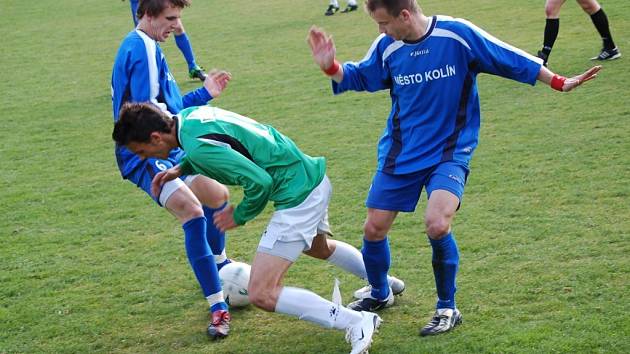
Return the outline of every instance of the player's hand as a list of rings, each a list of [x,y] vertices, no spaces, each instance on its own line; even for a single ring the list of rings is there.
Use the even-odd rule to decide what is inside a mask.
[[[307,41],[311,49],[314,60],[320,67],[324,71],[332,66],[336,55],[336,49],[332,37],[328,35],[322,30],[316,26],[312,26],[309,31]]]
[[[214,213],[213,220],[214,224],[220,231],[224,232],[231,229],[238,227],[239,225],[235,223],[233,215],[234,213],[234,206],[230,204],[223,209]]]
[[[203,84],[206,89],[210,94],[214,98],[220,96],[222,92],[226,87],[228,83],[231,79],[231,75],[228,71],[212,69],[208,74]]]
[[[176,166],[160,172],[154,176],[151,186],[151,191],[152,195],[158,198],[162,188],[165,183],[175,179],[181,176],[181,169],[179,165]]]
[[[566,79],[562,88],[562,92],[568,92],[588,81],[597,77],[597,73],[601,70],[602,66],[595,66],[580,75]]]

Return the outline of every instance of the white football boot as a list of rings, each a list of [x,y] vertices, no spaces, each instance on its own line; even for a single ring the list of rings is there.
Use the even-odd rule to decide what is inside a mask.
[[[393,294],[396,295],[401,295],[405,288],[405,283],[401,280],[397,278],[392,276],[388,276],[388,282]],[[366,298],[371,297],[372,286],[369,284],[355,291],[353,295],[355,299],[362,299]]]
[[[346,341],[351,344],[352,348],[351,354],[363,354],[367,352],[371,344],[373,335],[378,329],[382,320],[377,314],[369,312],[361,311],[362,320],[353,326],[348,327],[346,330]]]

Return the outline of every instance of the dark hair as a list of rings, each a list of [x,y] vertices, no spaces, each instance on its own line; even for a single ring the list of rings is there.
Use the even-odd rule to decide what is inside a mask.
[[[120,110],[118,121],[115,123],[112,135],[112,138],[117,144],[125,146],[132,142],[141,143],[149,143],[151,133],[156,132],[170,133],[173,121],[171,117],[150,103],[125,103]]]
[[[190,0],[140,0],[138,6],[136,15],[137,19],[140,19],[146,14],[153,17],[159,16],[167,7],[171,6],[183,9],[185,7],[190,6]]]
[[[403,9],[405,9],[411,12],[418,12],[418,6],[415,0],[365,0],[365,6],[369,13],[373,13],[376,9],[380,8],[384,8],[388,14],[394,17],[398,17]]]

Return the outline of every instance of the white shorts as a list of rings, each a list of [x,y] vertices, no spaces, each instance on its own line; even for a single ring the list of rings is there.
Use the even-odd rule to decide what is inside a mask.
[[[165,206],[167,201],[174,192],[178,189],[185,185],[189,187],[192,183],[192,181],[199,175],[188,175],[183,179],[177,178],[164,184],[160,193],[159,197],[159,201],[162,206]]]
[[[261,237],[258,250],[262,252],[282,257],[281,253],[285,253],[287,247],[278,245],[276,243],[288,243],[301,245],[299,252],[310,249],[312,243],[315,236],[324,233],[331,235],[328,219],[328,207],[332,192],[332,187],[327,175],[322,181],[309,195],[302,203],[295,207],[276,211],[274,212],[268,225]],[[295,261],[293,255],[286,255],[289,257],[283,257]],[[274,248],[283,249],[281,252],[273,252]]]

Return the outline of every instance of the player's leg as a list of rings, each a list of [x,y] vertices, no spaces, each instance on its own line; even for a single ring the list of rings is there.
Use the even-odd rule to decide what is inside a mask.
[[[207,222],[200,203],[193,193],[185,184],[183,180],[177,179],[164,184],[159,196],[153,196],[150,191],[152,178],[161,170],[172,167],[176,153],[172,152],[170,160],[146,159],[143,164],[137,168],[135,173],[127,177],[156,201],[170,212],[181,222],[185,237],[185,245],[188,259],[210,308],[210,312],[215,313],[222,312],[227,313],[227,305],[224,301],[217,270],[212,253],[206,240],[206,232]],[[230,327],[221,328],[221,336],[226,336]]]
[[[394,301],[393,294],[390,288],[388,280],[388,272],[391,264],[390,255],[389,243],[387,235],[397,215],[396,211],[373,209],[368,207],[368,213],[364,228],[363,246],[361,251],[366,271],[368,281],[371,286],[371,291],[370,296],[351,303],[347,306],[358,311],[376,311],[392,305]]]
[[[545,6],[546,22],[544,32],[543,48],[538,52],[538,56],[544,60],[544,64],[546,67],[548,59],[558,35],[560,22],[559,19],[560,8],[566,0],[547,0]]]
[[[342,13],[346,13],[357,10],[358,8],[357,1],[355,0],[347,0],[347,6],[342,12]]]
[[[130,0],[129,2],[133,21],[135,26],[139,25],[138,24],[137,16],[137,12],[138,4],[139,0]]]
[[[214,180],[202,175],[195,175],[193,176],[188,176],[185,181],[197,198],[201,201],[204,215],[207,221],[206,236],[207,241],[212,251],[218,270],[230,262],[225,252],[226,237],[225,233],[220,231],[213,223],[213,216],[215,212],[224,208],[229,198],[229,192],[227,187]]]
[[[260,247],[252,264],[248,291],[251,303],[260,308],[267,311],[280,313],[308,321],[326,328],[332,328],[346,330],[348,339],[353,347],[352,353],[361,353],[368,348],[373,334],[380,324],[380,319],[377,315],[366,312],[358,312],[347,309],[340,304],[336,304],[308,290],[299,288],[283,286],[282,280],[288,269],[307,245],[301,241],[282,242],[277,240],[272,248]]]
[[[425,222],[426,230],[433,253],[432,262],[438,298],[436,306],[436,313],[433,318],[421,331],[421,335],[430,335],[442,333],[450,330],[461,322],[461,315],[457,309],[455,301],[456,283],[456,278],[459,262],[459,252],[451,228],[452,221],[459,206],[463,193],[468,171],[467,167],[456,163],[448,162],[439,165],[432,174],[426,187],[429,196],[429,200],[425,214]]]
[[[195,275],[209,304],[212,318],[207,330],[210,337],[214,339],[226,337],[229,332],[229,322],[230,318],[221,287],[217,267],[215,263],[213,254],[206,239],[207,227],[211,222],[207,221],[200,203],[188,186],[183,185],[166,200],[165,207],[181,221],[185,236],[185,244],[187,257]]]
[[[602,40],[602,50],[598,56],[591,58],[593,60],[612,60],[621,57],[621,55],[612,38],[609,24],[607,16],[600,4],[595,0],[576,0],[581,7],[590,17]]]
[[[326,233],[320,233],[314,239],[310,249],[303,253],[312,257],[324,260],[364,280],[367,280],[367,275],[361,252],[356,248],[344,242],[337,240],[329,239]],[[405,289],[405,283],[401,280],[388,274],[387,279],[388,283],[394,295],[400,295]],[[363,299],[371,296],[371,292],[372,286],[368,285],[354,292],[355,299]]]
[[[390,265],[390,253],[387,235],[399,211],[410,212],[414,210],[421,192],[422,181],[427,173],[423,172],[405,175],[393,175],[377,171],[373,178],[366,202],[368,210],[366,220],[364,224],[364,232],[362,253],[368,280],[372,288],[370,296],[354,302],[348,305],[351,309],[360,310],[378,310],[389,306],[393,304],[394,299],[388,283],[387,275]]]
[[[187,35],[182,22],[179,19],[178,25],[175,29],[175,41],[177,46],[182,53],[186,61],[188,66],[189,74],[190,78],[197,78],[203,82],[207,75],[201,67],[197,65],[191,43]]]
[[[330,0],[329,5],[325,13],[326,16],[330,16],[335,14],[339,9],[339,7],[338,0]]]

